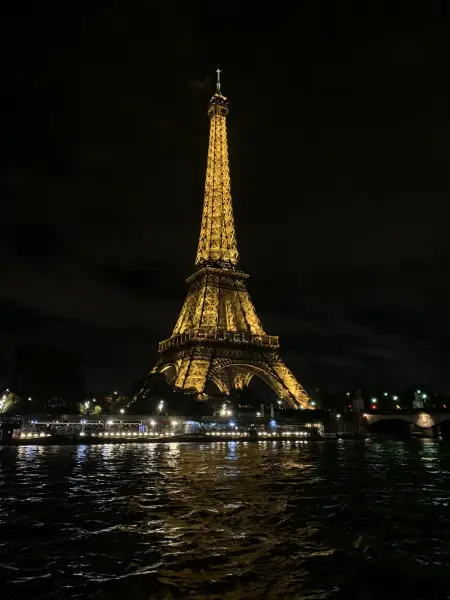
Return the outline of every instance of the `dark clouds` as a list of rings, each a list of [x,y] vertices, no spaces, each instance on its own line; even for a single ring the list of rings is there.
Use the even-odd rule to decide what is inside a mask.
[[[217,62],[223,69],[223,89],[230,98],[229,137],[236,225],[243,268],[250,272],[249,290],[267,332],[280,335],[285,357],[302,382],[312,388],[374,384],[408,386],[412,379],[448,387],[447,365],[450,353],[450,320],[448,314],[448,163],[449,159],[448,84],[449,36],[437,15],[355,14],[341,5],[339,13],[315,10],[316,3],[305,4],[300,16],[284,14],[238,19],[222,15],[207,22],[168,8],[158,12],[139,2],[136,6],[93,10],[69,21],[54,14],[10,15],[12,61],[6,95],[9,106],[4,139],[9,140],[3,176],[7,185],[1,241],[2,370],[6,377],[9,357],[17,342],[47,341],[79,349],[87,359],[90,384],[124,388],[154,364],[158,341],[169,336],[186,292],[184,278],[192,272],[199,230],[209,127],[205,111]]]

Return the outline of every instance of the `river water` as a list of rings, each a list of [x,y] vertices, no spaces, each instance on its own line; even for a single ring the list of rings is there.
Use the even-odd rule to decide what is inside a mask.
[[[343,440],[336,442],[227,442],[207,444],[147,444],[5,447],[0,450],[0,599],[85,598],[146,600],[154,598],[276,599],[355,598],[450,598],[450,587],[447,576],[450,553],[450,446],[443,442],[424,440]]]

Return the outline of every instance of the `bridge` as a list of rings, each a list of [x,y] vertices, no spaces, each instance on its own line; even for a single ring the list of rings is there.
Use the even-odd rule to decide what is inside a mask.
[[[450,420],[450,412],[435,412],[423,410],[417,411],[410,411],[391,413],[382,413],[378,412],[368,413],[364,413],[364,417],[368,426],[384,421],[392,420],[405,422],[422,430],[425,436],[433,437],[435,433],[434,429],[441,424]]]

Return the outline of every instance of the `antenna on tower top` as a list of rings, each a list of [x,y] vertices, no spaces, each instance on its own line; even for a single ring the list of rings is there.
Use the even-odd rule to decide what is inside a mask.
[[[222,71],[220,70],[219,65],[216,71],[217,75],[216,92],[219,94],[221,94],[221,88],[220,75]]]

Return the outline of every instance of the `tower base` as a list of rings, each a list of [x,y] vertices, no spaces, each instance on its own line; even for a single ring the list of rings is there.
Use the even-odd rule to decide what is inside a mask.
[[[173,388],[202,397],[208,382],[213,382],[222,394],[229,395],[234,390],[241,390],[249,385],[253,377],[258,377],[266,383],[284,403],[293,408],[308,408],[308,395],[281,359],[276,347],[264,346],[263,343],[258,344],[250,342],[244,343],[239,340],[234,343],[220,340],[214,342],[190,340],[192,343],[179,347],[175,338],[170,339],[174,343],[163,351],[158,362],[152,371],[152,374],[164,374],[168,382]],[[233,334],[235,338],[240,338],[241,334]],[[145,395],[145,388],[139,393]],[[272,336],[265,336],[270,341]]]

